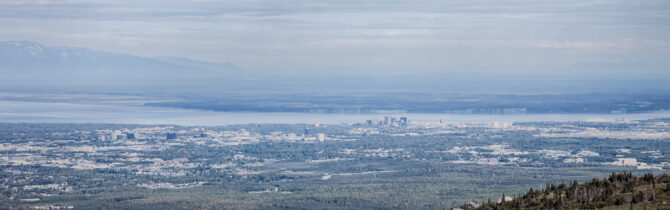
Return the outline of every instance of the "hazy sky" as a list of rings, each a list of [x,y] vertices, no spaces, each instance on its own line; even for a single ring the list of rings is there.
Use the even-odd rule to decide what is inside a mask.
[[[578,63],[653,63],[664,62],[670,58],[670,1],[603,1],[569,0],[544,1],[534,0],[508,1],[433,1],[427,0],[397,1],[391,0],[351,1],[245,0],[233,1],[193,0],[188,1],[164,0],[108,0],[94,1],[72,0],[2,0],[0,4],[0,40],[30,40],[53,46],[74,46],[146,56],[172,55],[210,61],[229,62],[248,69],[280,71],[345,72],[352,71],[389,72],[553,72]]]

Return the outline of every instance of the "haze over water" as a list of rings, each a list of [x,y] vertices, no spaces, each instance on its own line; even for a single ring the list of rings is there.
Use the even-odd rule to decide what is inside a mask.
[[[325,123],[330,124],[349,123],[362,123],[366,120],[383,119],[385,114],[339,114],[277,112],[269,113],[247,112],[222,112],[195,110],[138,106],[87,105],[83,104],[6,101],[0,101],[0,122],[15,122],[34,123],[38,122],[51,123],[120,123],[143,124],[165,124],[211,126],[239,124],[262,123]],[[443,114],[409,113],[387,114],[385,115],[397,117],[405,116],[411,121],[437,121],[441,120],[445,123],[476,123],[509,122],[550,121],[576,121],[594,119],[601,119],[609,121],[620,120],[624,118],[631,120],[642,120],[646,119],[670,117],[670,111],[629,114],[523,114],[515,115],[463,114]]]

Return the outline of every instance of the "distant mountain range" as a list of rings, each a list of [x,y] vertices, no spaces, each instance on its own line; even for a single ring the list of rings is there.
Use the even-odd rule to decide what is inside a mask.
[[[142,57],[133,55],[107,52],[83,48],[67,47],[53,47],[45,46],[39,43],[26,41],[5,41],[0,43],[0,82],[11,82],[82,83],[100,83],[149,82],[174,81],[194,79],[212,79],[233,77],[241,73],[240,69],[230,63],[217,63],[200,61],[176,57]]]
[[[45,46],[39,43],[27,41],[0,41],[0,85],[27,85],[31,87],[42,84],[50,88],[54,85],[146,85],[173,86],[182,84],[202,87],[206,84],[218,87],[235,88],[240,90],[290,88],[302,90],[314,90],[320,88],[359,89],[406,89],[476,91],[486,92],[507,90],[511,91],[526,90],[532,91],[581,90],[621,89],[626,90],[631,88],[648,89],[668,88],[667,81],[670,76],[666,62],[580,63],[547,73],[522,73],[500,72],[496,73],[474,72],[449,72],[388,74],[361,71],[357,73],[332,71],[328,72],[321,72],[317,69],[313,72],[294,72],[284,69],[276,71],[272,69],[248,71],[229,63],[215,63],[176,57],[143,57],[134,55],[108,52],[82,48]],[[636,79],[645,81],[632,81]]]

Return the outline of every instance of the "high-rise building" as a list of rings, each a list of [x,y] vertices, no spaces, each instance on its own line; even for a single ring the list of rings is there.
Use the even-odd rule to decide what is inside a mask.
[[[368,126],[372,126],[373,125],[373,121],[371,120],[366,120],[366,125]]]
[[[492,124],[492,128],[501,128],[500,123],[498,122],[493,122]]]
[[[120,130],[116,130],[111,133],[111,138],[114,140],[123,140],[121,139],[125,138],[125,134],[124,136]]]
[[[400,117],[400,124],[401,126],[405,126],[406,128],[407,124],[407,117]]]
[[[166,135],[166,139],[170,140],[175,139],[177,138],[177,134],[175,133],[168,132]]]

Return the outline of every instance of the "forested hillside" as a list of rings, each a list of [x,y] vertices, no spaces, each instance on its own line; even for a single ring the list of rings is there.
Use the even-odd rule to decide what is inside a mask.
[[[635,176],[631,173],[614,174],[614,173],[605,179],[594,178],[593,180],[581,184],[575,181],[569,184],[562,183],[558,185],[549,184],[543,189],[530,189],[525,195],[509,197],[511,195],[503,195],[495,201],[488,200],[482,204],[475,202],[469,202],[460,207],[462,209],[670,209],[670,177],[668,174],[656,175],[649,173],[639,177]]]

